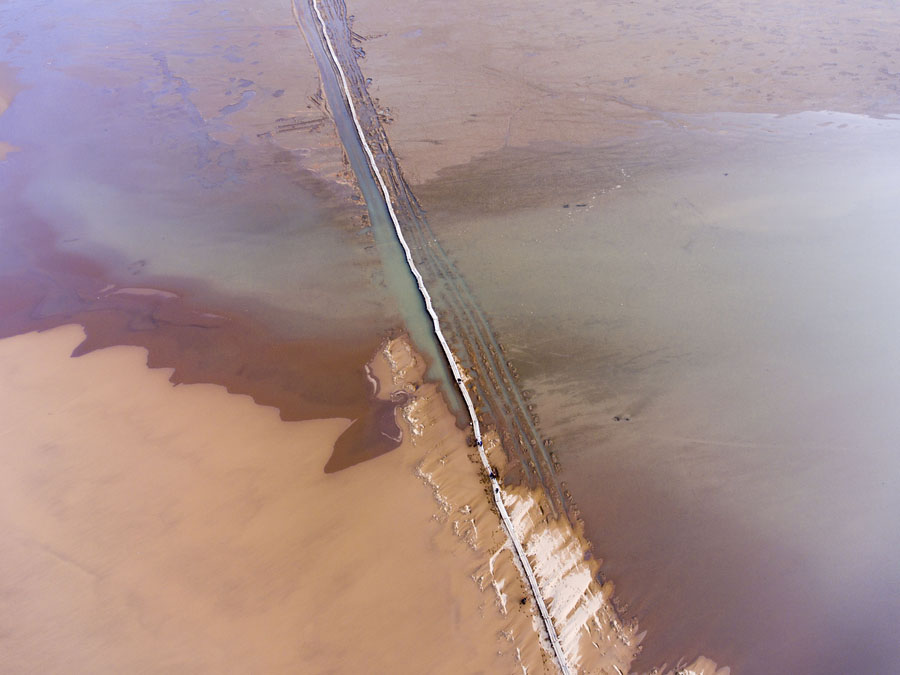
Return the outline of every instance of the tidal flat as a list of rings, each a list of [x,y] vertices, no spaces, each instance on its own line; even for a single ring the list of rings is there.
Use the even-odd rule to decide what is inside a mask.
[[[890,5],[793,4],[577,3],[561,8],[528,3],[454,6],[423,2],[407,12],[384,12],[382,3],[359,0],[348,5],[366,55],[361,67],[388,118],[387,133],[434,232],[489,319],[551,445],[605,578],[614,581],[621,609],[647,632],[634,668],[639,672],[702,653],[741,672],[884,672],[900,664],[891,626],[897,624],[900,542],[890,524],[897,511],[897,367],[895,297],[900,129],[893,35],[900,18]]]

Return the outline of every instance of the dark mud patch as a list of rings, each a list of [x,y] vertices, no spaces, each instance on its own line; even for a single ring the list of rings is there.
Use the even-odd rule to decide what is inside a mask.
[[[396,411],[410,400],[407,392],[394,392],[388,401],[375,399],[371,402],[363,417],[356,419],[337,441],[332,454],[325,466],[325,473],[336,472],[379,456],[397,448],[403,440],[402,430],[396,422]]]
[[[247,299],[216,296],[212,291],[197,292],[197,281],[154,277],[152,286],[122,291],[108,265],[79,254],[58,251],[56,237],[41,220],[9,218],[0,230],[4,253],[0,259],[0,338],[77,322],[85,328],[86,338],[74,352],[73,357],[120,344],[147,348],[149,368],[172,368],[172,383],[209,383],[223,385],[229,392],[251,396],[258,404],[277,408],[285,421],[338,417],[358,420],[339,441],[341,459],[328,467],[333,472],[397,448],[399,431],[393,420],[394,403],[373,402],[364,367],[386,336],[384,327],[346,326],[340,331],[330,330],[335,324],[298,339],[276,338],[277,329],[254,318],[246,310]]]
[[[468,163],[449,167],[439,171],[436,178],[415,186],[415,194],[426,211],[447,212],[454,218],[503,214],[563,203],[568,208],[591,190],[612,189],[623,182],[622,168],[627,170],[640,164],[640,153],[635,151],[642,141],[638,139],[629,139],[598,148],[556,143],[539,143],[524,147],[508,147],[480,155]]]

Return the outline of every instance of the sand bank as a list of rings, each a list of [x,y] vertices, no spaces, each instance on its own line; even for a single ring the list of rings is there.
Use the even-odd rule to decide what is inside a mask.
[[[402,338],[390,342],[370,364],[380,400],[409,398],[397,419],[405,437],[398,451],[333,475],[321,470],[348,419],[282,422],[275,411],[213,385],[171,385],[164,369],[147,370],[145,349],[115,346],[72,359],[69,354],[85,336],[80,326],[70,326],[0,340],[0,404],[3,410],[2,586],[9,603],[2,622],[4,662],[12,671],[89,672],[116,670],[215,672],[444,672],[535,673],[556,671],[524,584],[470,448],[434,385],[420,383],[426,366]],[[540,497],[520,490],[504,496],[539,577],[574,672],[625,673],[636,643],[633,626],[622,627],[608,609],[609,586],[599,587],[572,534],[540,513]],[[491,437],[488,452],[499,450]]]
[[[491,577],[514,598],[504,613],[485,574],[497,531],[481,526],[476,539],[467,538],[466,525],[491,520],[475,468],[459,450],[465,439],[428,388],[415,406],[416,430],[397,452],[334,475],[321,470],[348,419],[284,423],[274,411],[212,385],[172,386],[165,370],[147,370],[145,350],[119,346],[70,359],[84,332],[77,325],[0,340],[3,421],[2,584],[7,603],[1,632],[5,667],[17,672],[179,671],[202,672],[524,672],[519,662],[539,673],[542,657],[527,609],[520,608],[513,571]],[[436,519],[437,502],[416,471],[438,484],[445,508]],[[415,384],[398,379],[396,387],[415,390]]]

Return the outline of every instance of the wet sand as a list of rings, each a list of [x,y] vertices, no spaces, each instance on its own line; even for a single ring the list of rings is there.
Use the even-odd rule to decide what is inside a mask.
[[[499,542],[496,517],[487,509],[478,473],[465,454],[465,440],[435,392],[422,391],[416,411],[418,426],[397,452],[337,474],[321,473],[333,443],[349,423],[345,418],[283,423],[277,412],[213,385],[172,385],[165,370],[147,370],[145,349],[118,346],[71,359],[70,353],[84,337],[80,326],[65,327],[0,340],[3,453],[2,550],[4,611],[2,637],[5,668],[13,672],[91,672],[117,670],[152,672],[515,672],[520,659],[536,673],[542,660],[527,607],[519,606],[515,568],[491,576],[513,598],[504,612],[490,583],[476,584]],[[417,391],[422,368],[408,358],[405,373],[392,372],[382,390]]]

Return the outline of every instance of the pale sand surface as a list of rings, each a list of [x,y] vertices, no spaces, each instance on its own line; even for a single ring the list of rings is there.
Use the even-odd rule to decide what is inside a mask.
[[[514,646],[499,633],[522,635],[520,656],[538,673],[541,661],[529,614],[517,606],[504,618],[492,593],[482,593],[475,582],[487,560],[486,550],[454,533],[461,518],[491,518],[474,468],[463,452],[449,453],[463,439],[433,393],[419,413],[422,433],[393,453],[333,475],[320,471],[347,419],[284,423],[275,411],[212,385],[171,385],[167,370],[147,370],[144,349],[117,346],[72,359],[68,355],[84,336],[80,327],[71,326],[0,340],[0,408],[2,412],[0,579],[4,601],[0,642],[5,672],[471,672],[518,673]],[[435,462],[450,512],[442,513],[429,490],[415,474],[417,464],[434,449],[458,459]],[[514,604],[521,594],[514,575],[506,575]],[[480,536],[486,545],[499,545],[488,525]],[[464,494],[473,500],[469,510],[454,502]],[[444,419],[432,435],[433,419]]]
[[[879,115],[893,113],[900,93],[900,48],[895,37],[900,33],[900,18],[893,3],[882,0],[785,3],[778,0],[703,2],[699,0],[646,2],[574,0],[563,5],[532,1],[393,2],[382,0],[348,0],[348,13],[355,16],[354,30],[371,38],[362,44],[367,54],[362,71],[373,80],[369,88],[392,121],[387,130],[408,180],[416,184],[434,178],[441,168],[464,163],[483,153],[541,142],[588,144],[633,132],[640,122],[666,119],[666,114],[720,111],[789,113],[807,110],[831,110]]]

